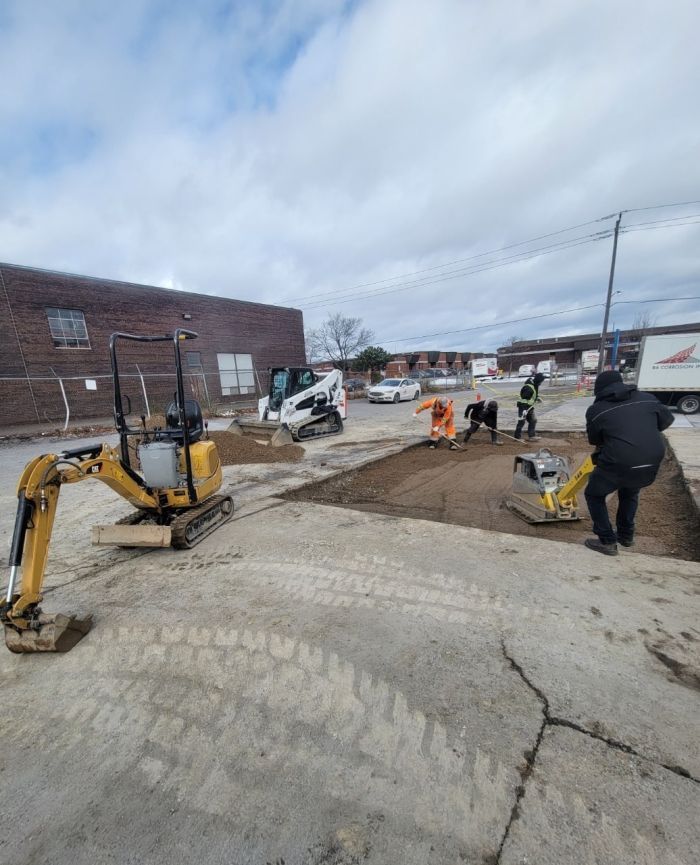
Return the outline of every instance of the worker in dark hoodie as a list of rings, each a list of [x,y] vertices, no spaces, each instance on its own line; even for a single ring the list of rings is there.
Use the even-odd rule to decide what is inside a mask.
[[[470,428],[464,432],[463,442],[467,443],[473,433],[479,429],[482,423],[490,430],[491,440],[492,444],[497,445],[503,445],[502,441],[498,436],[497,424],[498,422],[498,404],[496,400],[491,399],[487,401],[484,400],[474,403],[468,405],[464,414],[465,419],[470,419]]]
[[[536,427],[537,419],[535,413],[535,404],[541,401],[539,394],[539,388],[545,378],[544,373],[536,373],[533,378],[528,378],[522,388],[517,402],[518,418],[514,434],[514,438],[518,440],[522,438],[522,431],[526,421],[528,426],[528,440],[533,441],[538,441],[540,437],[536,435]]]
[[[626,548],[634,544],[635,519],[640,489],[653,483],[665,453],[665,441],[660,433],[674,422],[673,414],[651,394],[637,390],[636,386],[624,384],[620,372],[612,370],[599,373],[594,384],[595,401],[586,412],[588,442],[597,448],[592,457],[596,466],[588,481],[585,495],[596,538],[586,540],[585,544],[588,548],[607,555],[618,555],[618,542]],[[616,491],[618,495],[616,530],[612,528],[606,504],[606,497]]]

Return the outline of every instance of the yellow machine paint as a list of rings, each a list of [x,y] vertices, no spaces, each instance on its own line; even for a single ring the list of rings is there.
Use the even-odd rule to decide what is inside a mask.
[[[522,454],[515,457],[512,488],[506,499],[506,506],[523,519],[531,523],[578,520],[580,516],[577,495],[585,486],[594,466],[590,456],[571,474],[567,459],[553,454],[548,448],[542,448],[535,453]]]
[[[115,527],[96,527],[114,530],[96,533],[97,541],[123,545],[192,547],[231,517],[234,503],[230,495],[215,495],[222,485],[222,470],[215,442],[201,439],[206,430],[198,403],[185,398],[179,345],[181,340],[197,337],[192,331],[177,330],[170,336],[147,337],[115,333],[110,340],[115,396],[115,424],[120,436],[120,449],[98,443],[33,458],[23,470],[17,488],[18,505],[10,557],[11,572],[7,590],[0,612],[8,648],[13,652],[68,651],[90,630],[91,617],[44,614],[40,608],[46,563],[61,487],[91,479],[101,481],[136,509]],[[176,398],[166,409],[167,427],[147,431],[143,417],[141,427],[129,427],[120,388],[116,349],[117,340],[144,342],[173,342],[177,380]],[[138,437],[139,472],[131,466],[128,442],[130,436]]]

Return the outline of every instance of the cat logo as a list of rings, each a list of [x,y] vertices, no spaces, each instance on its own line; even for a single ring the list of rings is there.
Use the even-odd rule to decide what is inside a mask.
[[[98,462],[89,467],[88,472],[89,473],[96,474],[101,472],[102,467],[102,463]]]

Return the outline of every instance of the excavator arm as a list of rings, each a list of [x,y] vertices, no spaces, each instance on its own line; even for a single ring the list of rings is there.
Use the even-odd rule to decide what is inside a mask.
[[[90,621],[64,616],[46,616],[39,607],[43,597],[41,593],[52,532],[61,486],[66,483],[74,483],[90,478],[101,480],[136,507],[159,510],[159,505],[152,493],[137,474],[123,465],[117,452],[108,445],[96,445],[84,450],[38,456],[27,464],[18,483],[18,503],[10,555],[10,577],[4,603],[0,609],[0,620],[4,623],[7,646],[14,651],[67,651],[89,630]],[[19,573],[22,583],[16,592]]]

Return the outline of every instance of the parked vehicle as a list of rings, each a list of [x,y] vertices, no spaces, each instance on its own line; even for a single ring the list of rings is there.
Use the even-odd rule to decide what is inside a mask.
[[[600,354],[598,350],[589,350],[587,351],[583,351],[581,355],[581,365],[582,371],[588,373],[597,372]]]
[[[415,380],[394,378],[396,379],[385,379],[377,385],[373,385],[368,392],[368,398],[369,402],[390,402],[397,403],[403,400],[414,400],[419,398],[421,394],[421,387]]]
[[[346,379],[343,383],[349,392],[356,392],[366,390],[367,384],[363,379],[357,378],[353,378],[351,379]]]
[[[543,373],[548,379],[552,371],[551,367],[552,365],[551,360],[541,360],[537,365],[537,373]]]
[[[524,364],[519,367],[518,377],[522,378],[526,378],[530,377],[534,375],[536,371],[535,365],[531,364]]]
[[[663,404],[677,408],[682,414],[690,414],[700,412],[700,333],[660,335],[647,336],[642,338],[637,367],[637,387],[655,395]]]
[[[471,374],[474,379],[482,379],[486,377],[498,378],[498,361],[496,357],[476,359],[469,362],[469,367]]]

